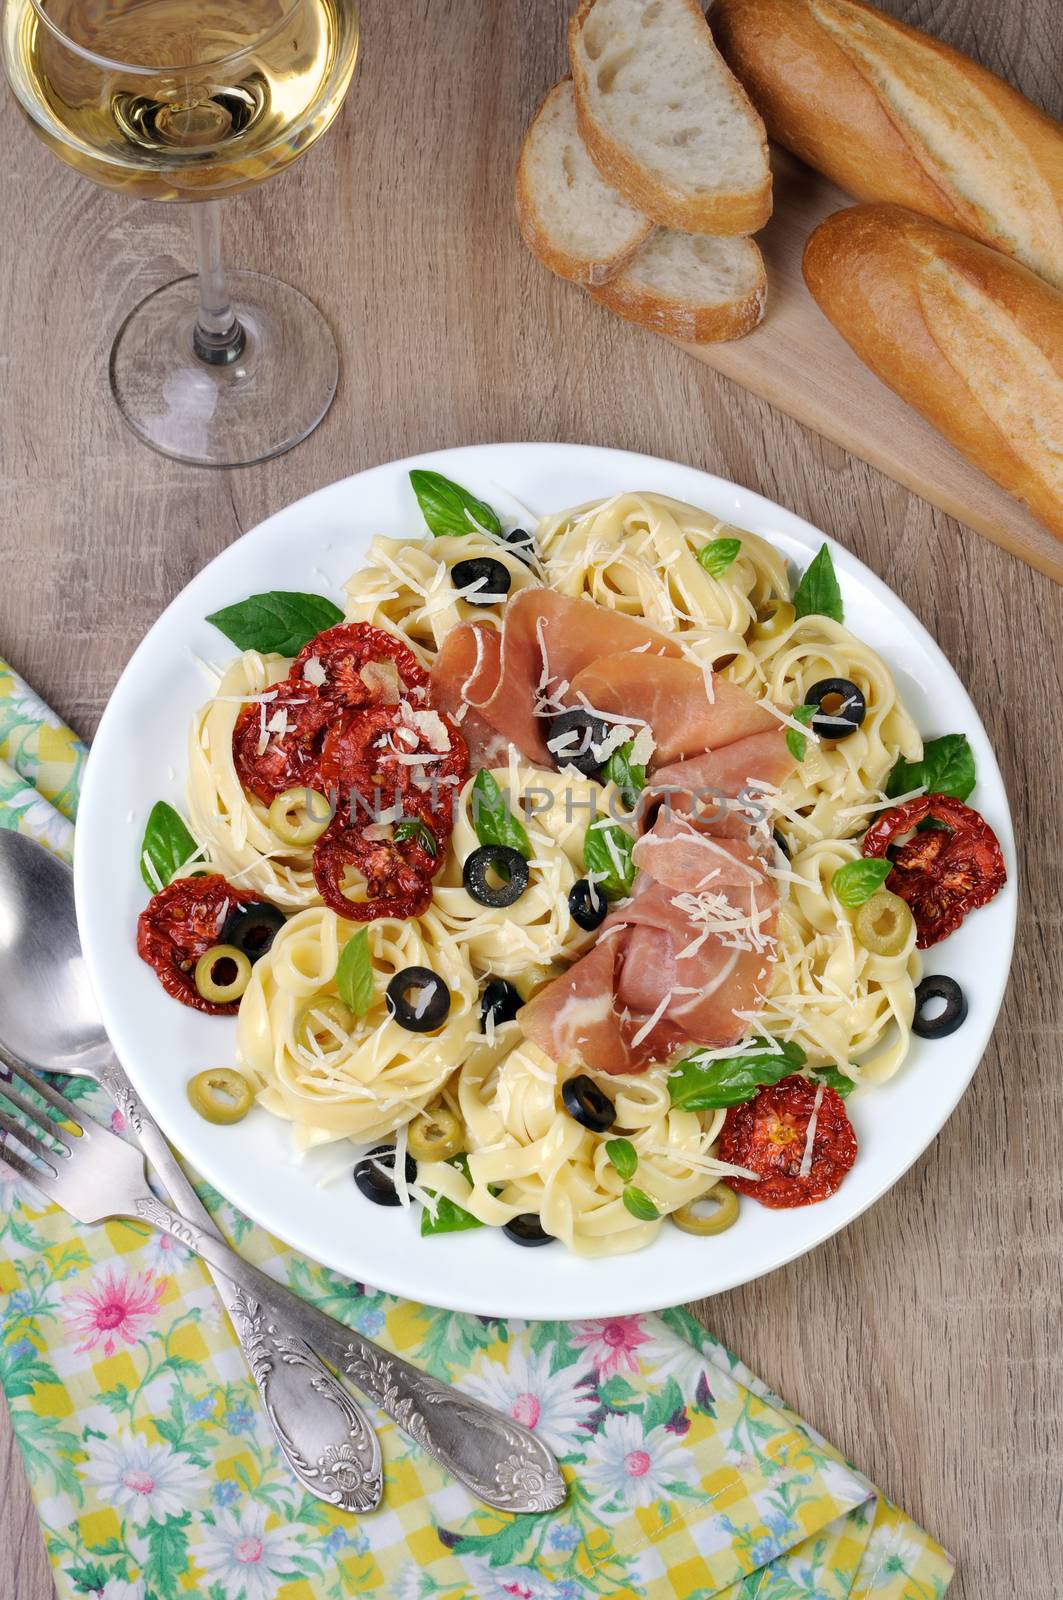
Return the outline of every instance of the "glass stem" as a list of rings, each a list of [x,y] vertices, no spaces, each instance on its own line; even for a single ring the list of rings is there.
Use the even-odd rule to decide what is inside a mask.
[[[245,348],[245,333],[230,304],[221,253],[221,220],[220,201],[195,202],[190,206],[199,280],[200,308],[193,334],[193,347],[196,355],[209,365],[227,365],[237,360]]]

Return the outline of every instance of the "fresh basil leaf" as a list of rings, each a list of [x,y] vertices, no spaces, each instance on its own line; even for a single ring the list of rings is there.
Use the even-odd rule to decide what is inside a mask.
[[[641,1190],[631,1185],[624,1188],[622,1197],[624,1206],[632,1216],[641,1221],[651,1221],[659,1219],[660,1213],[654,1202]]]
[[[584,841],[583,853],[586,871],[601,875],[596,884],[608,898],[620,898],[630,893],[634,882],[635,868],[632,858],[634,840],[617,824],[608,822],[606,818],[598,818],[588,826]]]
[[[977,779],[974,757],[965,734],[948,734],[925,743],[922,760],[910,763],[903,758],[898,759],[887,779],[885,790],[886,796],[892,798],[924,786],[928,793],[942,793],[966,802],[975,787]]]
[[[887,859],[871,858],[861,858],[846,863],[834,873],[830,886],[839,903],[849,909],[854,909],[869,900],[882,885],[892,870],[893,863]]]
[[[834,1066],[830,1065],[816,1068],[812,1075],[812,1081],[817,1082],[823,1082],[826,1086],[835,1090],[844,1099],[859,1086],[853,1079]]]
[[[438,843],[432,830],[420,819],[404,819],[394,827],[393,838],[396,843],[411,839],[419,844],[432,859],[438,858]]]
[[[841,624],[844,620],[843,603],[829,547],[824,544],[804,573],[792,600],[797,618],[812,615],[823,615]]]
[[[604,766],[602,773],[603,779],[614,784],[620,792],[625,808],[632,812],[636,807],[640,793],[645,786],[646,778],[646,766],[631,762],[631,755],[634,745],[633,740],[622,745],[610,755]]]
[[[343,620],[343,611],[330,600],[321,595],[281,591],[271,591],[255,595],[212,614],[206,618],[241,650],[252,650],[292,657],[321,632]]]
[[[501,523],[492,508],[441,474],[425,469],[410,470],[410,480],[428,528],[434,536],[463,535],[478,531],[501,537],[502,533]]]
[[[145,884],[153,893],[169,884],[175,875],[197,852],[198,846],[181,817],[167,802],[159,801],[153,807],[148,818],[140,852],[140,871]]]
[[[609,1160],[621,1178],[626,1182],[634,1173],[638,1164],[638,1155],[632,1142],[625,1138],[615,1138],[606,1142],[605,1149]]]
[[[805,735],[792,728],[788,727],[786,731],[786,745],[794,759],[800,762],[804,760],[807,746],[807,740]],[[816,705],[802,705],[793,708],[790,715],[805,726],[809,726],[818,708]]]
[[[738,1105],[750,1099],[761,1086],[775,1084],[802,1067],[806,1059],[805,1050],[795,1042],[775,1040],[775,1051],[769,1051],[766,1047],[730,1057],[704,1062],[694,1056],[679,1062],[669,1075],[669,1091],[672,1105],[683,1110],[696,1111],[711,1110]]]
[[[472,789],[472,817],[474,829],[481,844],[506,846],[516,849],[526,860],[532,857],[531,843],[523,824],[512,815],[506,799],[490,771],[485,768],[477,773]]]
[[[741,541],[736,538],[722,537],[708,542],[697,551],[696,560],[710,576],[717,578],[730,567],[741,551]]]
[[[421,1237],[459,1231],[465,1231],[483,1226],[479,1219],[448,1197],[431,1190],[426,1190],[436,1198],[436,1213],[434,1217],[427,1207],[422,1210],[420,1228]],[[462,1171],[465,1177],[471,1181],[466,1154],[460,1154],[450,1160],[449,1164]]]
[[[358,1016],[364,1014],[373,1002],[374,989],[372,956],[369,945],[368,929],[362,928],[356,932],[343,949],[336,970],[336,983],[340,999]]]

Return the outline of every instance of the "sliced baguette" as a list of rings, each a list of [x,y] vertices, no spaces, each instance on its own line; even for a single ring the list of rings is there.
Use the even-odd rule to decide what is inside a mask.
[[[763,226],[771,213],[771,182],[764,125],[716,48],[697,0],[582,0],[569,25],[568,40],[580,133],[600,173],[634,205],[661,225],[690,232],[731,236],[751,233]]]
[[[763,260],[755,242],[746,238],[720,238],[659,229],[631,262],[606,283],[590,290],[593,297],[618,315],[667,336],[688,342],[715,343],[740,338],[754,329],[763,317],[766,295],[766,278]]]
[[[634,255],[653,231],[654,223],[632,208],[602,177],[589,156],[578,131],[572,82],[567,77],[550,90],[525,135],[517,168],[516,203],[518,222],[523,238],[540,262],[557,275],[589,287],[604,283]]]

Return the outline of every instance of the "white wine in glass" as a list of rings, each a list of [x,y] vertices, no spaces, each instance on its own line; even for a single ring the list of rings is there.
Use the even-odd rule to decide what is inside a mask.
[[[147,199],[191,201],[199,271],[151,294],[127,316],[111,353],[111,386],[123,415],[138,436],[167,455],[209,465],[243,464],[280,453],[307,436],[329,407],[338,379],[338,357],[332,333],[316,308],[292,286],[250,271],[225,274],[221,262],[218,198],[264,182],[304,153],[331,124],[349,87],[358,52],[358,20],[353,0],[12,0],[3,0],[3,55],[8,79],[32,128],[56,155],[95,182]]]

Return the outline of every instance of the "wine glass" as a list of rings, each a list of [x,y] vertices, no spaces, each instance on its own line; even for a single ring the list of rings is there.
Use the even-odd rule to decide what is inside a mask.
[[[122,415],[136,435],[165,455],[213,467],[244,464],[277,455],[306,437],[326,413],[336,390],[339,362],[334,336],[318,309],[294,287],[249,270],[226,273],[222,266],[219,197],[247,189],[281,171],[311,146],[335,118],[350,84],[359,47],[356,0],[2,0],[3,63],[15,95],[34,131],[58,157],[98,183],[147,199],[190,201],[198,272],[157,289],[127,314],[110,353],[110,385]]]

